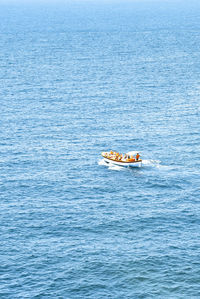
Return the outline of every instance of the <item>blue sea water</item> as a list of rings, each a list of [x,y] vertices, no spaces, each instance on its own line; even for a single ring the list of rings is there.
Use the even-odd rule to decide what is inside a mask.
[[[142,1],[89,1],[21,3],[0,3],[0,10],[0,218],[0,298],[182,298],[200,298],[200,98],[200,4],[196,1]],[[137,150],[142,154],[143,167],[138,169],[105,166],[99,153],[111,149],[123,152]]]

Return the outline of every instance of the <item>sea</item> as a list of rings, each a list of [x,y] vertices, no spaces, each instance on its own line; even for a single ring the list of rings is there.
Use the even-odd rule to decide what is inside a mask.
[[[0,5],[0,299],[31,298],[87,299],[166,298],[200,298],[200,2],[193,0],[127,0],[21,1],[1,0]],[[142,168],[127,168],[106,164],[101,157],[101,152],[111,150],[123,153],[134,151],[139,152],[143,161]]]

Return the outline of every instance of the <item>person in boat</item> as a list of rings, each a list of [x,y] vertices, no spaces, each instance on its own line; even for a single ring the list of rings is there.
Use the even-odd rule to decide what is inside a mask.
[[[137,153],[136,156],[136,161],[138,161],[140,157],[139,153]]]
[[[124,157],[126,162],[128,162],[130,157],[129,158],[129,154],[128,156],[126,153]]]

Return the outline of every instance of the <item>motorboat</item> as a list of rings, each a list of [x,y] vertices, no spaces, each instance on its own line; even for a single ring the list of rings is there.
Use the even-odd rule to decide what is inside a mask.
[[[138,152],[129,152],[125,154],[121,154],[117,152],[109,151],[111,152],[102,152],[101,154],[104,159],[105,162],[111,164],[128,167],[141,167],[142,165],[142,159],[140,159],[140,154],[139,156]]]

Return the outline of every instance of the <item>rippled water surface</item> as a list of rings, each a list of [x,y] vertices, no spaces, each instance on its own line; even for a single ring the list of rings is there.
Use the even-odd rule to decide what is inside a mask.
[[[0,186],[1,207],[0,222],[0,298],[191,298],[200,298],[200,177],[200,32],[200,6],[197,1],[181,1],[77,2],[53,4],[0,4]],[[135,169],[105,165],[99,153],[112,149],[122,152],[137,150],[142,154],[143,168]]]

